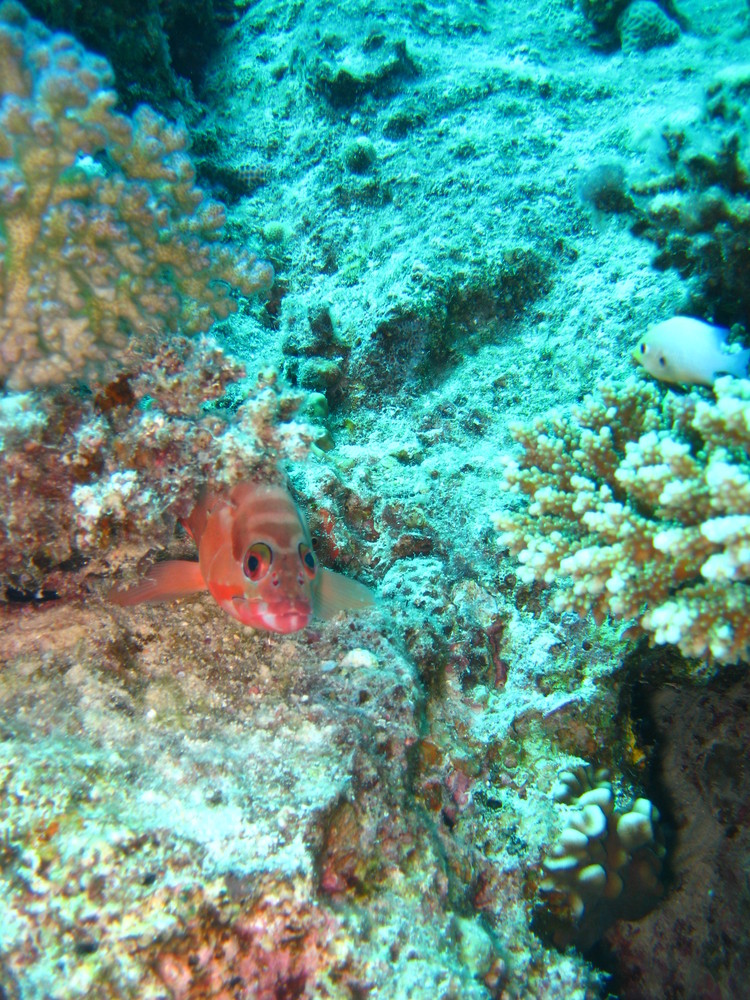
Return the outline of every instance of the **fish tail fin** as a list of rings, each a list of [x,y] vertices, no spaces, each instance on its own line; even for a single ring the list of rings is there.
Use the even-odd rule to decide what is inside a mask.
[[[376,602],[374,593],[363,584],[322,567],[314,601],[316,616],[325,619],[331,618],[341,611],[353,611],[366,609],[374,606]]]
[[[130,606],[143,603],[155,603],[171,600],[207,589],[198,562],[182,560],[172,560],[154,564],[143,579],[124,590],[114,586],[108,593],[109,600],[121,606]]]
[[[727,366],[727,372],[737,378],[745,379],[748,373],[747,369],[750,362],[750,349],[745,349],[729,356],[729,363]]]

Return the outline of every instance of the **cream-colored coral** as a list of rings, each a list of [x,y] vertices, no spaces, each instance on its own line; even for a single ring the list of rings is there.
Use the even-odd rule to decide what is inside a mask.
[[[546,874],[540,885],[541,892],[565,898],[572,916],[588,939],[592,932],[598,937],[620,916],[642,915],[658,901],[663,890],[659,879],[664,851],[656,836],[659,813],[655,806],[646,798],[637,798],[626,808],[616,808],[614,791],[607,771],[595,771],[591,765],[582,765],[574,769],[561,771],[552,793],[555,800],[572,806],[559,841],[543,864]]]
[[[675,643],[685,655],[732,663],[750,656],[750,435],[750,382],[726,377],[715,383],[716,401],[668,393],[654,385],[633,381],[621,386],[606,385],[567,415],[555,414],[528,427],[514,427],[514,435],[524,451],[521,461],[507,463],[505,489],[530,496],[525,510],[499,512],[493,519],[502,543],[520,556],[522,580],[557,584],[556,608],[603,617],[635,618],[656,643]]]
[[[51,34],[12,0],[0,4],[0,380],[17,389],[103,374],[112,358],[172,331],[191,333],[203,330],[235,309],[231,288],[248,294],[271,283],[271,267],[220,243],[224,212],[195,186],[193,166],[185,152],[186,136],[148,108],[139,108],[132,121],[112,110],[116,100],[110,66],[65,35]]]

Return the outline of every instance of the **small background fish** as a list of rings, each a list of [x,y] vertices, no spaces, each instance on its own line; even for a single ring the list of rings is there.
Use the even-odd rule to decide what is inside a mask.
[[[717,376],[724,373],[740,378],[746,377],[750,349],[728,354],[725,350],[728,331],[691,317],[676,316],[651,327],[637,345],[633,353],[633,359],[655,378],[670,383],[696,384],[712,386]]]
[[[374,596],[366,586],[317,565],[307,524],[285,487],[244,482],[225,494],[209,494],[199,502],[184,524],[198,548],[199,561],[172,560],[156,564],[142,581],[126,589],[112,588],[108,597],[121,606],[166,601],[207,589],[226,612],[247,626],[285,634],[305,628],[313,617],[330,618],[340,610],[356,610],[374,605]]]

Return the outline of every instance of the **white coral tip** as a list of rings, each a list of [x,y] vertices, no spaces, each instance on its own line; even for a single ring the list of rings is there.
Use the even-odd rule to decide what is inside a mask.
[[[640,813],[630,812],[619,817],[617,824],[617,834],[623,846],[629,851],[633,851],[653,840],[653,830],[650,818]]]
[[[589,805],[585,806],[580,812],[573,815],[569,821],[569,825],[583,833],[590,839],[597,838],[601,836],[605,833],[607,825],[607,817],[601,808],[597,805]]]
[[[561,834],[560,845],[565,852],[578,852],[586,849],[590,839],[582,832],[571,827],[567,827]]]
[[[610,784],[604,784],[582,794],[578,799],[578,805],[582,807],[590,805],[597,805],[607,814],[611,813],[613,802],[613,792]]]
[[[607,882],[607,875],[604,867],[598,864],[593,864],[587,866],[580,871],[578,875],[578,882],[581,887],[588,891],[601,892],[604,888]]]

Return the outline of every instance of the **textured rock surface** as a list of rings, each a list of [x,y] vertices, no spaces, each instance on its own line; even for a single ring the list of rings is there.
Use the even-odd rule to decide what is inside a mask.
[[[604,378],[622,382],[630,371],[629,351],[650,324],[673,314],[695,289],[669,261],[658,271],[651,264],[654,243],[632,232],[665,178],[677,176],[680,124],[713,164],[738,105],[734,82],[721,110],[708,93],[730,59],[747,62],[747,9],[728,0],[680,3],[691,26],[677,45],[632,56],[591,45],[592,26],[577,4],[253,4],[226,29],[202,96],[208,110],[192,142],[203,178],[227,201],[230,237],[272,259],[278,275],[270,299],[212,332],[277,402],[243,412],[252,432],[283,457],[323,562],[374,583],[382,609],[370,617],[336,621],[286,639],[244,631],[203,596],[166,607],[113,609],[101,601],[123,554],[103,531],[93,558],[59,568],[81,596],[3,606],[0,637],[2,989],[12,998],[658,998],[732,996],[747,977],[747,956],[734,928],[746,921],[741,876],[747,864],[742,678],[725,670],[695,687],[695,664],[635,642],[627,626],[555,611],[549,594],[519,577],[517,563],[497,548],[489,514],[497,508],[502,456],[515,454],[509,423],[567,409]],[[655,802],[667,835],[665,900],[641,923],[617,922],[603,944],[610,950],[559,953],[531,928],[543,866],[565,823],[551,794],[559,770],[587,761],[615,775],[623,802],[641,796]],[[86,439],[95,459],[85,472],[104,487],[113,474],[147,468],[160,503],[169,487],[194,477],[212,453],[196,442],[188,477],[172,446],[186,440],[184,396],[166,385],[150,409],[121,385],[95,404],[78,385],[69,398],[82,407],[104,406],[112,438]],[[33,404],[3,405],[0,435],[54,466],[68,426],[55,421],[44,438]],[[0,524],[2,559],[23,566],[28,552],[55,550],[55,498],[39,490],[42,511],[20,548]],[[116,428],[153,419],[155,405],[164,448],[123,450]],[[191,398],[201,417],[234,416],[245,404],[244,388]],[[581,200],[580,183],[601,165],[619,164],[614,191],[621,197]],[[186,539],[154,520],[153,549],[187,556]],[[686,230],[689,188],[668,188],[681,198],[674,234]],[[141,532],[159,507],[122,508]],[[298,419],[326,425],[297,450]],[[222,380],[200,365],[194,375],[201,391]],[[722,320],[743,322],[722,294]],[[727,246],[726,230],[710,230],[715,247]],[[700,288],[708,319],[711,283]]]

